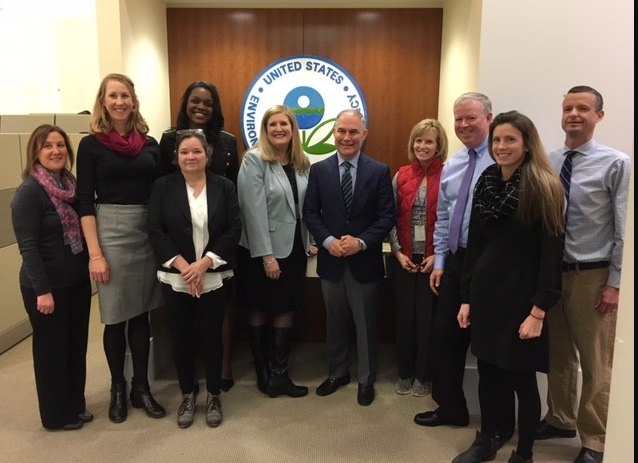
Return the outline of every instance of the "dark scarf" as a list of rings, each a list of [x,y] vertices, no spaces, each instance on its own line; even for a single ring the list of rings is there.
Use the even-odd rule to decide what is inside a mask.
[[[502,181],[500,168],[496,165],[492,165],[485,170],[477,182],[474,193],[474,203],[478,209],[482,219],[488,221],[508,218],[516,212],[519,201],[520,168],[516,170],[512,177],[507,181]]]
[[[78,215],[70,204],[74,203],[77,199],[77,183],[75,177],[66,169],[62,170],[60,176],[60,183],[58,183],[52,173],[39,164],[37,164],[34,169],[33,175],[36,180],[44,189],[53,203],[62,225],[64,238],[64,244],[69,245],[73,254],[78,254],[83,251],[82,234]]]
[[[120,154],[130,157],[135,157],[140,154],[146,143],[146,137],[134,130],[124,137],[114,130],[112,130],[106,134],[102,133],[97,133],[95,136],[104,146]]]

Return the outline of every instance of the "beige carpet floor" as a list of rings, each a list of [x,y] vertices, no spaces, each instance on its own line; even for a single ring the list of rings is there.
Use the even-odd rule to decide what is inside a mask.
[[[435,405],[430,397],[399,396],[393,392],[396,371],[393,345],[380,345],[380,371],[376,386],[377,398],[370,407],[360,407],[356,401],[357,386],[354,382],[329,397],[317,397],[313,391],[325,377],[327,367],[323,344],[300,344],[293,347],[291,375],[297,383],[308,385],[312,391],[306,398],[267,398],[256,389],[248,345],[235,345],[233,366],[236,386],[222,396],[224,420],[220,428],[212,429],[206,426],[203,414],[205,397],[201,396],[194,425],[190,429],[180,430],[175,423],[175,413],[180,401],[180,394],[170,364],[157,375],[153,385],[154,397],[167,408],[168,416],[159,420],[149,419],[141,410],[129,409],[129,418],[122,424],[113,424],[108,419],[109,375],[101,344],[102,329],[95,306],[92,315],[88,357],[88,375],[86,393],[89,410],[95,414],[95,420],[75,432],[47,431],[40,426],[33,375],[30,337],[0,356],[0,463],[123,462],[314,463],[322,462],[410,463],[449,462],[471,444],[480,421],[474,416],[467,428],[422,428],[412,422],[415,413],[431,409]],[[534,462],[572,462],[579,450],[579,439],[536,442]],[[515,446],[516,437],[497,454],[496,462],[506,462]],[[350,371],[357,372],[354,363]]]

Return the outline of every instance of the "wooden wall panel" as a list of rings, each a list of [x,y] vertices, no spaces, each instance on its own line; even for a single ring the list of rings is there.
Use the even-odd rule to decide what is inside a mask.
[[[315,55],[334,61],[346,70],[358,84],[367,102],[370,133],[365,148],[366,153],[390,165],[393,174],[407,162],[407,142],[412,125],[426,117],[437,117],[439,93],[442,21],[442,9],[192,9],[168,8],[167,13],[170,88],[171,100],[171,121],[175,122],[182,93],[188,84],[196,80],[208,80],[215,84],[220,91],[226,122],[226,130],[237,136],[241,152],[245,149],[241,132],[241,109],[246,92],[258,75],[270,64],[293,55]],[[306,282],[306,303],[297,316],[295,335],[299,341],[325,341],[325,316],[319,279],[309,277]],[[394,341],[391,282],[386,280],[383,285],[379,329],[379,342]],[[237,313],[236,331],[239,338],[246,339],[247,331],[243,313]]]
[[[244,10],[222,9],[169,9],[167,13],[170,91],[171,99],[171,122],[175,123],[179,109],[180,99],[186,87],[193,81],[206,80],[214,84],[219,90],[226,123],[224,128],[238,137],[240,152],[244,149],[240,123],[241,111],[245,93],[262,70],[272,63],[284,57],[303,53],[303,11],[291,9],[266,9]]]
[[[307,11],[304,24],[304,53],[321,56],[336,62],[346,69],[358,83],[368,104],[369,133],[365,148],[366,153],[390,165],[393,173],[407,162],[407,142],[412,126],[425,117],[437,117],[438,107],[440,59],[442,24],[442,9],[382,9],[378,10],[317,10]]]
[[[263,69],[274,62],[293,55],[308,54],[330,59],[346,69],[359,85],[368,105],[370,134],[366,146],[366,152],[389,164],[393,173],[407,161],[406,143],[412,126],[423,117],[437,117],[438,106],[442,21],[442,9],[212,9],[168,8],[167,12],[171,114],[171,121],[175,122],[181,96],[186,86],[194,80],[209,80],[219,88],[226,120],[226,130],[237,135],[241,150],[245,149],[241,135],[241,107],[247,90]]]

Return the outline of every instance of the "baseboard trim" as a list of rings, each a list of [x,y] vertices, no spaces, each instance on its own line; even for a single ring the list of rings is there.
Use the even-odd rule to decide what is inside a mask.
[[[0,334],[0,354],[4,352],[32,334],[32,328],[28,318],[12,326],[1,333]]]

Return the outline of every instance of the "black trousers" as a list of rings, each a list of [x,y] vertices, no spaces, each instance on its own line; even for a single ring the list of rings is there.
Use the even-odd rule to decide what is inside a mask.
[[[23,301],[33,329],[32,345],[35,377],[41,421],[44,428],[55,429],[78,420],[78,414],[85,410],[86,357],[91,299],[91,286],[89,279],[77,285],[61,288],[56,288],[52,290],[55,305],[53,314],[42,314],[37,309],[37,296],[32,288],[21,286]]]
[[[175,292],[170,285],[162,283],[161,287],[169,319],[174,361],[181,391],[184,395],[193,392],[195,375],[196,349],[199,348],[204,362],[207,391],[214,395],[220,395],[222,361],[223,355],[222,328],[226,303],[226,286],[203,294],[197,298],[185,293]]]
[[[510,427],[515,418],[514,413],[515,404],[514,393],[518,399],[518,429],[519,439],[517,449],[517,453],[527,459],[531,458],[536,429],[540,421],[541,409],[541,404],[535,371],[508,371],[479,359],[477,363],[479,375],[479,400],[481,412],[481,431],[490,435],[501,434],[506,429]]]
[[[406,379],[416,377],[420,382],[431,381],[433,376],[432,337],[435,312],[435,296],[430,287],[429,281],[430,273],[410,273],[401,268],[397,260],[393,258],[391,273],[394,296],[394,311],[399,378]],[[421,262],[421,257],[413,260]]]
[[[460,329],[457,318],[461,303],[461,281],[465,250],[461,247],[456,254],[449,254],[446,263],[440,287],[435,321],[434,344],[435,367],[432,394],[439,407],[439,415],[452,419],[463,419],[469,415],[463,384],[467,352],[471,341],[471,328]],[[501,428],[494,431],[502,437],[509,438],[513,434],[515,425],[514,392],[512,388],[503,392],[508,396],[503,396],[494,409],[499,418],[495,420]]]
[[[456,254],[449,254],[441,281],[435,321],[434,338],[434,348],[435,368],[433,382],[433,398],[439,405],[439,414],[452,419],[463,419],[468,416],[467,404],[463,388],[463,382],[467,351],[470,344],[470,329],[460,329],[457,318],[461,303],[461,275],[465,253],[463,249],[459,249]]]

